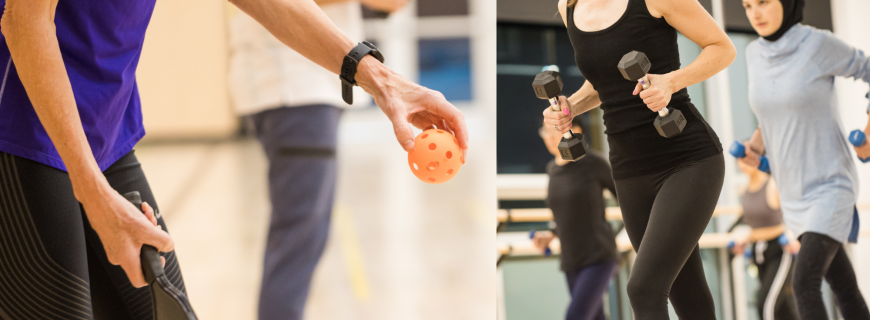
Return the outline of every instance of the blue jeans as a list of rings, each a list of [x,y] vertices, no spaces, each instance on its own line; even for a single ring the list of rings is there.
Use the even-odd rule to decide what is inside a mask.
[[[342,109],[328,105],[311,105],[298,107],[285,107],[264,111],[251,116],[257,136],[263,147],[269,162],[268,177],[272,210],[265,253],[263,275],[258,310],[259,320],[283,319],[302,319],[313,272],[323,252],[327,239],[334,198],[336,179],[336,162],[337,128]]]
[[[566,316],[566,320],[606,320],[604,313],[603,298],[608,289],[610,281],[617,269],[617,264],[614,262],[605,262],[588,266],[580,270],[566,273],[569,288],[571,295],[571,301]]]

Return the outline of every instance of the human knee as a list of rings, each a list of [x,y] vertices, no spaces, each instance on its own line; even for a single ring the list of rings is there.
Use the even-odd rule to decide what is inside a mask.
[[[821,276],[811,274],[804,272],[797,272],[794,274],[793,287],[796,300],[801,300],[816,294],[821,295]]]
[[[636,305],[646,303],[650,303],[655,301],[661,293],[657,288],[648,281],[645,281],[637,277],[630,277],[626,290],[632,305]],[[668,297],[664,294],[665,299]]]

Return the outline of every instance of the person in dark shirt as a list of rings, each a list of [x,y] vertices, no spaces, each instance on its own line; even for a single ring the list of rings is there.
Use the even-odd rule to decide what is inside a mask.
[[[573,320],[604,320],[603,296],[607,291],[609,282],[617,268],[617,255],[615,238],[610,225],[605,218],[604,188],[616,194],[610,166],[601,154],[589,149],[585,157],[575,162],[571,162],[561,159],[557,147],[562,134],[550,126],[545,125],[539,130],[549,152],[555,156],[546,169],[549,176],[548,192],[546,204],[552,211],[556,226],[554,231],[536,232],[533,240],[537,249],[545,250],[557,235],[561,243],[561,268],[566,276],[572,300],[568,308],[566,319]],[[573,129],[575,133],[583,133],[582,117],[575,117],[573,121]]]

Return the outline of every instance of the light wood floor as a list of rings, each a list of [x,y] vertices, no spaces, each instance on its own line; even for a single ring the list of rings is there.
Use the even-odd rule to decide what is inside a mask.
[[[362,113],[345,115],[340,132],[339,179],[331,233],[326,251],[314,276],[305,319],[495,319],[496,276],[492,253],[495,241],[492,219],[495,206],[495,163],[494,130],[488,130],[485,123],[474,124],[472,147],[467,163],[453,180],[441,185],[428,185],[416,179],[407,166],[406,154],[391,135],[392,131],[382,115]],[[258,143],[252,139],[214,143],[142,143],[136,149],[174,239],[191,300],[201,319],[255,319],[264,244],[270,207],[267,199],[266,162]],[[476,121],[469,117],[470,127]]]

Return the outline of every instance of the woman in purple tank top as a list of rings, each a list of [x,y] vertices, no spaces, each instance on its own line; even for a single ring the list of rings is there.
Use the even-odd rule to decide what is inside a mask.
[[[0,169],[0,319],[151,319],[150,301],[138,254],[145,243],[165,253],[166,275],[179,290],[186,290],[173,251],[174,247],[144,174],[131,148],[145,135],[135,74],[146,31],[156,0],[0,0],[3,11],[0,20]],[[407,152],[415,147],[412,126],[423,129],[439,127],[453,131],[463,151],[467,149],[468,134],[463,115],[439,93],[406,80],[367,54],[358,60],[354,80],[371,95],[391,121],[398,141]],[[354,44],[324,16],[313,0],[271,1],[235,0],[231,2],[265,26],[276,37],[296,51],[337,75]],[[121,195],[133,191],[141,193],[144,215]]]

